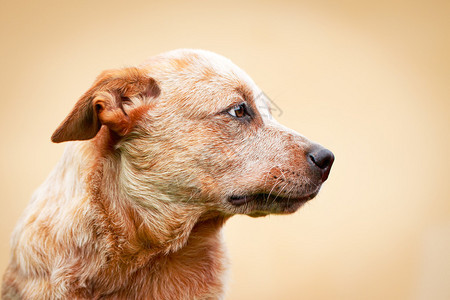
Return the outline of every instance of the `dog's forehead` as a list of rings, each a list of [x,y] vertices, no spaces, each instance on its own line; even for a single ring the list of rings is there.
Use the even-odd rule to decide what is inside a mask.
[[[194,105],[197,104],[211,106],[209,109],[218,109],[226,107],[233,97],[242,96],[248,101],[253,102],[256,107],[263,115],[268,113],[268,101],[264,94],[247,73],[234,64],[230,59],[215,53],[204,50],[180,49],[161,54],[150,59],[142,65],[149,70],[149,74],[155,78],[161,86],[162,93],[169,97],[173,97],[180,101],[180,98],[198,98],[198,103],[190,102]],[[200,102],[205,99],[209,100],[206,102]]]
[[[184,70],[203,72],[207,70],[215,71],[216,74],[221,75],[234,75],[249,80],[249,83],[253,83],[249,76],[232,62],[230,59],[210,51],[195,49],[178,49],[158,55],[154,59],[159,62],[164,62],[171,65],[181,72]]]

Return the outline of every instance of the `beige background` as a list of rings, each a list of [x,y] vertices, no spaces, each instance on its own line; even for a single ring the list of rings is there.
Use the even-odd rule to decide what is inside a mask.
[[[140,63],[148,57],[167,50],[183,47],[208,49],[227,56],[249,73],[282,110],[278,120],[335,151],[336,159],[330,178],[317,198],[294,215],[256,219],[240,216],[235,217],[226,225],[225,234],[232,262],[228,299],[450,299],[450,190],[448,177],[450,149],[450,1],[326,1],[291,2],[273,1],[225,1],[218,3],[203,1],[172,2],[94,1],[2,1],[0,8],[1,143],[0,152],[0,273],[7,265],[9,248],[8,242],[11,231],[35,188],[43,181],[62,153],[64,146],[52,144],[49,139],[52,132],[101,70]]]

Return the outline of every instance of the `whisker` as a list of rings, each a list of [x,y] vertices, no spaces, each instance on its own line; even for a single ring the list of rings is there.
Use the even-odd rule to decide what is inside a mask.
[[[272,188],[269,193],[267,197],[266,202],[265,204],[267,205],[270,198],[270,196],[272,192],[275,188],[280,182],[284,182],[280,179],[277,179],[277,180],[272,187]]]
[[[285,182],[285,185],[280,189],[275,197],[272,202],[271,205],[275,202],[278,197],[289,184],[288,182]]]

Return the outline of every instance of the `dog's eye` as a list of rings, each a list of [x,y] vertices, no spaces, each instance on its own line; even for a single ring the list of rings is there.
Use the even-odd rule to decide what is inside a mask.
[[[244,117],[244,116],[248,115],[247,109],[245,104],[243,103],[238,105],[237,105],[232,108],[229,110],[228,111],[229,114],[235,117],[240,118]]]

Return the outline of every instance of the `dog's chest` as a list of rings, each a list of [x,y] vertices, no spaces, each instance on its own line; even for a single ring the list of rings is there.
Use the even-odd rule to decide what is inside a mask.
[[[144,267],[139,269],[131,275],[125,287],[121,288],[119,292],[112,295],[114,299],[128,298],[139,299],[163,299],[167,300],[174,299],[218,299],[218,295],[222,295],[225,276],[228,261],[222,245],[220,236],[212,236],[205,238],[192,238],[185,247],[175,253],[159,256],[152,260]]]

